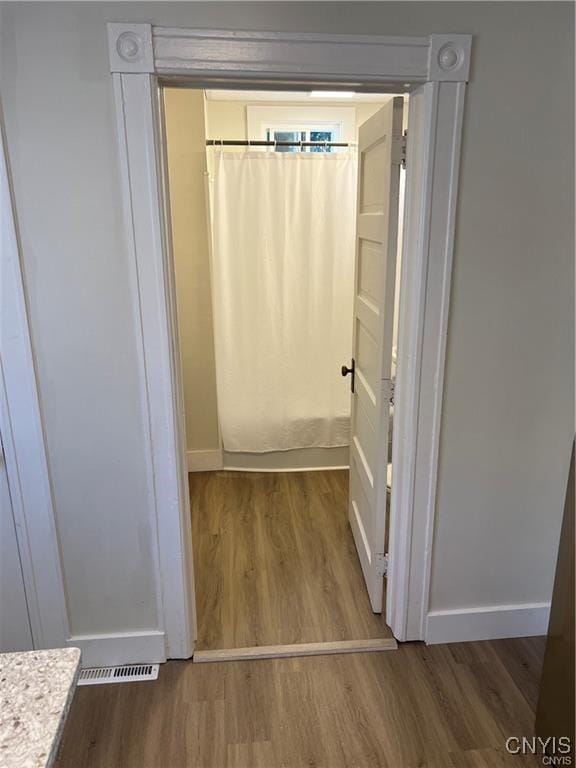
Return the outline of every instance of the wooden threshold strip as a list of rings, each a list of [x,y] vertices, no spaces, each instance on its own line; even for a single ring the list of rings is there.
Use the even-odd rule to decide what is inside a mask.
[[[228,649],[202,650],[194,651],[193,662],[198,663],[282,658],[349,653],[372,652],[388,651],[397,649],[396,639],[391,638],[378,638],[374,639],[334,641],[322,642],[249,647]]]

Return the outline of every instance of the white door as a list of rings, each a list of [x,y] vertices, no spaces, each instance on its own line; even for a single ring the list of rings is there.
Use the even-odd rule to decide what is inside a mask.
[[[20,559],[6,468],[2,447],[0,442],[0,652],[32,650],[33,646]]]
[[[383,571],[385,548],[389,410],[391,375],[395,278],[397,241],[400,167],[402,156],[402,122],[403,98],[394,98],[359,128],[359,144],[356,261],[355,276],[352,381],[349,519],[373,610],[376,614],[383,610]]]

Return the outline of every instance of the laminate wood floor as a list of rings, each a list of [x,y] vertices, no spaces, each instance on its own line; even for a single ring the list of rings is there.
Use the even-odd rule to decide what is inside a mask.
[[[267,645],[392,637],[383,616],[372,612],[348,520],[348,471],[332,471],[265,473],[219,471],[190,474],[190,489],[198,631],[197,648],[202,650]]]
[[[542,764],[534,759],[507,755],[504,744],[509,736],[532,735],[545,638],[429,646],[418,643],[401,645],[398,651],[380,654],[362,654],[198,665],[185,660],[162,665],[158,681],[82,687],[75,694],[57,763],[58,768],[403,768],[526,768]]]

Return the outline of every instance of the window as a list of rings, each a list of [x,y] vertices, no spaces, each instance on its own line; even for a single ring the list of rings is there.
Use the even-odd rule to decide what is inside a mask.
[[[338,133],[337,126],[305,128],[300,126],[289,130],[284,127],[278,129],[274,127],[266,129],[266,140],[278,142],[324,142],[328,143],[338,140]],[[273,149],[278,152],[332,152],[335,148],[328,146],[309,147],[303,146],[278,146]]]
[[[247,127],[249,139],[263,139],[267,141],[288,142],[355,142],[356,111],[354,107],[293,105],[289,106],[257,106],[248,105],[247,110]],[[278,152],[337,152],[338,148],[326,146],[310,147],[279,147],[274,148]],[[274,151],[273,147],[268,151]]]

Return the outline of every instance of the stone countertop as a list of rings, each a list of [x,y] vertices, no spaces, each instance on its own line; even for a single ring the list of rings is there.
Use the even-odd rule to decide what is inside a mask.
[[[73,696],[80,667],[80,650],[76,648],[59,649],[0,654],[0,768],[43,768],[53,765],[64,725]]]

